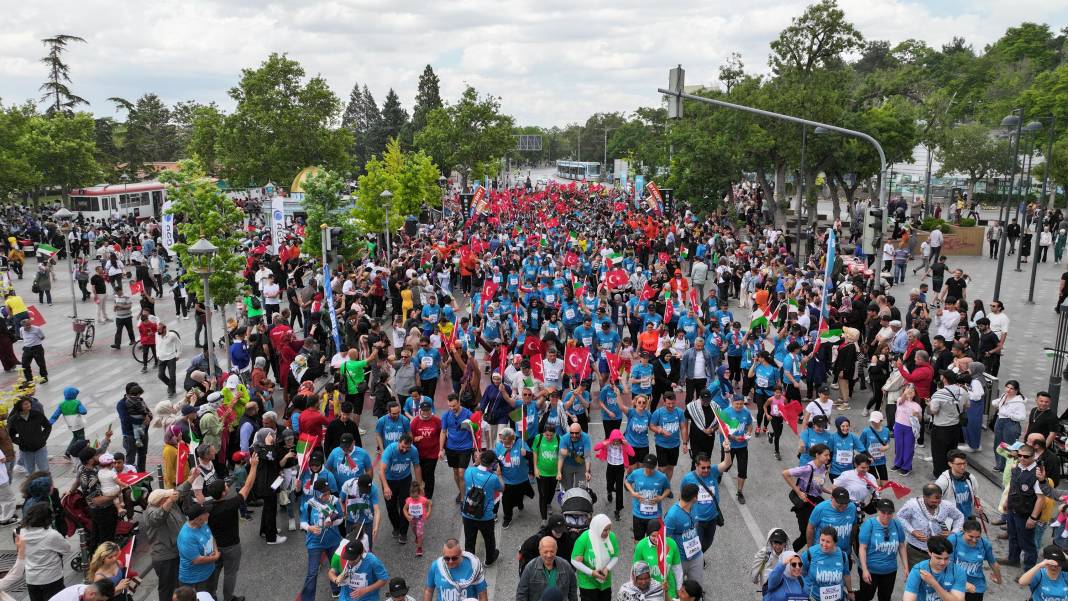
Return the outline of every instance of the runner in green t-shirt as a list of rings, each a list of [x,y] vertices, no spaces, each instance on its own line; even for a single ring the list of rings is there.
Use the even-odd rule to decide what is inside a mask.
[[[250,322],[261,318],[265,313],[260,299],[256,298],[254,307],[253,298],[250,291],[246,289],[243,299],[243,303],[245,306],[247,316]],[[260,308],[256,308],[257,305]]]
[[[552,430],[546,427],[546,432],[540,435],[535,438],[533,447],[536,457],[536,462],[535,469],[537,477],[555,478],[558,474],[559,439]]]
[[[659,531],[660,521],[655,519],[649,522],[648,529],[648,535],[635,546],[632,562],[644,561],[650,566],[652,578],[666,586],[668,594],[667,599],[674,599],[677,595],[677,587],[682,578],[681,560],[676,542],[668,536],[668,552],[666,560],[667,573],[667,583],[658,566],[656,547],[650,538],[660,536]]]
[[[619,545],[616,536],[611,530],[611,522],[607,515],[599,514],[591,519],[590,528],[580,534],[572,551],[572,561],[577,560],[583,565],[576,570],[578,588],[588,590],[612,590],[611,571],[618,561],[619,553]],[[600,548],[595,551],[595,544]]]

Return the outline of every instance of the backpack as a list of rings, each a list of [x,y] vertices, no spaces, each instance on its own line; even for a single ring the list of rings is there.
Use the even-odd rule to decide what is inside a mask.
[[[250,304],[251,308],[258,311],[262,309],[262,305],[261,301],[259,297],[255,295],[249,295]]]
[[[485,515],[485,502],[486,498],[484,488],[489,479],[492,475],[487,472],[487,477],[481,486],[474,486],[468,489],[465,494],[461,511],[467,515],[481,517]]]

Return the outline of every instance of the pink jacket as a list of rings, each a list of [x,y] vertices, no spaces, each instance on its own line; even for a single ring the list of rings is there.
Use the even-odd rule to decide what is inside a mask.
[[[608,446],[617,440],[622,444],[623,450],[623,459],[625,468],[630,466],[630,457],[634,457],[635,453],[633,447],[626,442],[623,437],[621,431],[617,429],[612,431],[608,439],[597,443],[594,447],[595,455],[600,461],[607,461],[608,450]]]

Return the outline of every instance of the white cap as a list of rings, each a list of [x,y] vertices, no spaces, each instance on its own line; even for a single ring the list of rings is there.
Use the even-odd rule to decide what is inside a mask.
[[[872,423],[882,422],[884,419],[884,415],[879,411],[872,411],[869,417],[869,421]]]

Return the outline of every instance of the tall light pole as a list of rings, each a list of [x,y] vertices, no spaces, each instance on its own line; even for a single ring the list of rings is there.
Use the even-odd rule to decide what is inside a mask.
[[[1008,202],[1011,206],[1016,173],[1018,148],[1023,125],[1024,109],[1016,108],[1000,122],[1003,128],[1015,128],[1015,136],[1011,145],[1012,165],[1010,171],[1010,177],[1008,195]],[[1000,244],[998,263],[995,279],[995,285],[993,295],[993,300],[999,300],[1004,267],[1005,249],[1006,244]],[[1007,222],[1008,210],[1006,206],[1005,220]]]
[[[391,237],[390,216],[392,199],[394,195],[390,190],[386,189],[379,195],[384,208],[385,214],[386,244],[387,264],[391,264]]]
[[[609,132],[617,128],[604,128],[604,147],[602,172],[602,176],[606,179],[607,173],[607,150],[608,132]]]
[[[802,123],[802,134],[800,164],[798,183],[798,199],[796,213],[796,254],[797,268],[803,271],[801,264],[801,252],[802,246],[801,242],[802,232],[801,222],[804,203],[806,144],[807,146],[807,126]]]
[[[1022,132],[1028,135],[1027,144],[1027,164],[1023,181],[1021,181],[1020,187],[1023,194],[1021,199],[1017,204],[1016,218],[1020,223],[1022,228],[1026,231],[1026,215],[1021,215],[1021,207],[1026,202],[1029,197],[1031,185],[1031,170],[1036,141],[1034,134],[1037,134],[1043,127],[1042,123],[1036,120],[1030,122],[1023,126]],[[1032,256],[1037,255],[1037,239],[1033,236],[1031,244],[1031,252]],[[1021,272],[1022,251],[1017,254],[1016,272]],[[1026,188],[1023,187],[1026,180]],[[1020,237],[1022,242],[1023,236]]]
[[[65,249],[68,267],[70,274],[70,287],[72,302],[73,318],[77,320],[78,316],[76,291],[75,293],[74,273],[70,248],[69,235],[72,229],[72,224],[73,212],[62,206],[53,216],[59,222],[64,238]]]
[[[211,243],[207,239],[202,237],[188,249],[193,265],[193,271],[202,275],[203,295],[203,300],[205,308],[205,323],[206,345],[208,356],[209,377],[214,379],[216,371],[214,348],[214,341],[212,333],[212,305],[210,297],[209,281],[210,275],[214,272],[212,261],[217,252],[218,248]]]
[[[1043,203],[1047,192],[1050,175],[1050,166],[1052,165],[1056,120],[1054,115],[1035,121],[1041,125],[1041,121],[1045,120],[1049,120],[1047,147],[1045,155],[1045,162],[1044,177],[1042,187],[1042,196],[1038,205],[1038,220],[1036,230],[1037,234],[1041,236],[1042,230],[1045,226],[1045,215],[1047,210]],[[1032,262],[1032,267],[1029,286],[1028,303],[1033,304],[1034,292],[1036,280],[1038,262],[1037,257]],[[1051,210],[1053,206],[1051,202],[1050,207]]]

